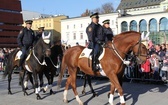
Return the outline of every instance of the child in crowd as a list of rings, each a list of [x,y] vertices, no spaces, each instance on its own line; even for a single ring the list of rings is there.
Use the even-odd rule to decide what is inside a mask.
[[[163,59],[163,67],[161,69],[162,75],[162,79],[163,81],[168,79],[168,74],[167,76],[168,68],[168,52],[167,50],[165,57]]]

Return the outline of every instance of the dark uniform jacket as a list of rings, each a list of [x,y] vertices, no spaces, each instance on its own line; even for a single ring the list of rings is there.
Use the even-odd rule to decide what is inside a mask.
[[[19,34],[17,40],[19,46],[21,47],[25,46],[30,47],[28,46],[33,46],[33,43],[35,39],[35,35],[33,30],[32,29],[28,30],[26,27],[22,29]]]
[[[100,24],[96,24],[92,22],[88,27],[87,26],[86,33],[87,33],[89,42],[97,43],[101,42],[101,43],[105,41],[105,36],[104,35],[103,28]]]
[[[111,28],[109,28],[103,27],[105,35],[105,41],[107,42],[108,41],[112,41],[113,33]]]

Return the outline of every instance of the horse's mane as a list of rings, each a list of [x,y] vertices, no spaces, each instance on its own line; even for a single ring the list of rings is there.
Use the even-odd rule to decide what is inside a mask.
[[[133,35],[131,34],[136,35],[140,35],[140,33],[135,31],[126,31],[128,32],[123,32],[113,37],[114,40],[121,39],[119,38],[127,37],[129,35]]]

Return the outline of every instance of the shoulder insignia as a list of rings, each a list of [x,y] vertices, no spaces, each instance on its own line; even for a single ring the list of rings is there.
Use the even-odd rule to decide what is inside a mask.
[[[23,33],[23,31],[22,29],[19,33],[19,34]]]
[[[88,31],[91,32],[92,31],[92,27],[89,27]]]

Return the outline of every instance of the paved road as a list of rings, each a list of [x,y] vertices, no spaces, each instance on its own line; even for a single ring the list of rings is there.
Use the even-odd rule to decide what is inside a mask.
[[[56,91],[56,82],[54,82],[54,85],[53,90],[57,93],[54,95],[49,96],[49,92],[45,93],[40,92],[40,94],[43,99],[44,100],[36,100],[36,95],[32,93],[33,91],[32,89],[28,90],[29,96],[24,96],[21,90],[21,88],[18,84],[18,74],[13,74],[13,79],[11,84],[13,95],[8,95],[7,92],[7,78],[3,80],[2,78],[2,74],[0,72],[0,105],[78,105],[74,97],[74,95],[71,89],[68,92],[68,96],[69,102],[70,103],[66,104],[62,102],[64,85],[65,83],[65,77],[63,80],[62,89],[61,87],[60,91]],[[124,90],[125,94],[126,102],[127,105],[168,105],[168,93],[167,86],[163,85],[150,84],[140,83],[131,83],[125,82],[123,85]],[[85,96],[81,94],[83,80],[82,79],[78,79],[77,81],[78,91],[80,93],[80,97],[83,102],[85,102],[85,105],[109,105],[108,103],[107,94],[109,91],[110,85],[109,81],[105,79],[103,80],[93,80],[92,83],[95,90],[99,95],[98,97],[92,99],[92,95],[89,90],[90,90],[88,86],[86,89],[87,92]],[[115,105],[119,105],[119,98],[115,92],[114,103]],[[31,87],[31,85],[29,82],[29,87]],[[57,78],[55,78],[55,81],[57,81]]]

